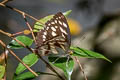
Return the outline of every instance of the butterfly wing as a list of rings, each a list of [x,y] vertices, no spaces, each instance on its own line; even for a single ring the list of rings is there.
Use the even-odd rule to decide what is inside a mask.
[[[40,49],[45,49],[44,53],[43,51],[42,53],[46,54],[49,53],[50,50],[52,53],[58,54],[60,49],[65,50],[63,51],[67,51],[70,46],[71,42],[71,39],[69,27],[66,19],[64,15],[60,12],[56,14],[55,14],[52,19],[46,22],[45,25],[44,29],[39,32],[38,33],[36,37],[37,44],[37,48]]]

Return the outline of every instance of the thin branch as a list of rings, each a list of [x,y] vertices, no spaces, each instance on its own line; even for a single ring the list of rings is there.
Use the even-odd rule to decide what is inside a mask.
[[[32,28],[28,22],[25,16],[25,13],[22,14],[25,21],[28,27],[32,34],[33,39],[35,42],[35,44],[37,44],[36,41],[35,36],[33,32]]]
[[[1,33],[10,37],[13,35],[11,34],[6,32],[0,29],[0,33]]]
[[[22,15],[22,14],[26,14],[24,15],[27,16],[32,19],[42,24],[43,25],[45,24],[41,22],[36,18],[20,10],[15,8],[13,8],[10,6],[6,5],[2,3],[0,3],[0,6],[7,8],[8,8],[17,12]]]
[[[78,58],[75,56],[75,59],[78,64],[80,69],[82,72],[84,76],[85,80],[88,80],[86,75],[85,74],[82,66]]]
[[[50,70],[57,74],[57,75],[61,80],[65,80],[53,67],[45,60],[39,55],[38,56],[47,66]]]
[[[16,59],[20,62],[31,72],[36,76],[37,76],[39,75],[35,72],[27,65],[14,53],[11,49],[7,48],[7,47],[3,41],[1,40],[0,39],[0,44],[10,52]]]
[[[9,1],[13,1],[11,0],[4,0],[0,3],[5,4],[9,2]]]
[[[12,34],[13,37],[20,34],[25,33],[22,31],[20,32],[19,32]]]
[[[36,53],[41,60],[47,65],[47,67],[55,73],[57,74],[60,79],[64,80],[65,79],[61,76],[59,74],[48,62],[41,57],[42,56],[38,54],[40,53]],[[37,44],[36,41],[35,36],[32,29],[25,16],[25,13],[22,14],[25,21],[27,25],[32,33],[32,36],[35,42],[35,44]]]
[[[0,29],[0,33],[4,33],[2,34],[6,35],[11,38],[17,42],[21,45],[29,50],[34,53],[34,51],[30,48],[27,46],[26,46],[20,41],[13,37],[13,35]]]
[[[7,59],[9,51],[4,48],[4,52],[3,55],[5,58],[4,64],[5,68],[5,71],[4,80],[8,79],[6,78],[7,68]]]
[[[31,52],[37,54],[35,55],[39,55],[38,56],[47,66],[50,70],[57,74],[57,75],[61,80],[65,80],[53,67],[45,60],[41,57],[42,56],[38,54],[40,53],[37,53],[33,50],[27,46],[26,46],[20,41],[13,37],[12,34],[5,32],[1,30],[0,29],[0,33],[2,33],[13,39],[25,48],[26,48],[31,51]]]
[[[2,3],[0,3],[0,6],[8,8],[17,12],[22,15],[25,14],[23,15],[27,16],[32,19],[42,24],[43,25],[45,24],[39,21],[39,20],[28,14],[18,9],[14,8],[13,8],[10,6],[6,5]],[[56,73],[61,80],[66,80],[60,76],[59,73],[57,73],[53,67],[46,61],[39,55],[40,59],[44,62],[45,62],[45,63],[48,67],[49,69]],[[18,40],[17,40],[14,38],[13,38],[11,34],[7,34],[1,31],[0,32],[1,32],[6,35],[12,38],[18,42],[24,47],[28,49],[32,52],[35,52],[30,48],[23,45],[25,44],[23,44]]]
[[[51,73],[39,72],[37,73],[40,73],[42,75],[50,75],[58,77],[57,75]]]

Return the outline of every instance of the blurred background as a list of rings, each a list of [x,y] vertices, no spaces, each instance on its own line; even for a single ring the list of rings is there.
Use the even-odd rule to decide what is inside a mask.
[[[72,9],[72,13],[68,16],[68,22],[70,27],[72,38],[72,45],[95,51],[101,53],[112,61],[112,63],[110,63],[106,61],[98,59],[92,59],[80,58],[80,60],[84,68],[85,73],[88,77],[88,80],[120,80],[120,0],[13,0],[6,5],[8,5],[21,10],[39,19],[48,15],[57,13],[58,12],[64,12]],[[6,8],[0,6],[0,29],[1,29],[7,32],[14,33],[27,29],[27,27],[21,15],[13,11]],[[8,79],[6,80],[12,80],[12,77],[18,62],[12,55],[9,55],[8,60],[8,70],[7,75],[8,73]],[[84,78],[77,65],[76,63],[76,65],[72,76],[72,80],[84,80]],[[33,68],[33,69],[41,71],[48,71],[45,67],[45,66],[40,60]],[[15,53],[21,58],[28,54],[30,52],[25,49],[21,49],[23,50],[14,50]],[[35,79],[38,80],[47,80],[51,78],[51,80],[58,80],[54,77],[52,76],[48,76],[44,75],[46,76],[41,76]],[[2,40],[8,44],[11,40],[11,39],[4,35],[0,33],[0,40]],[[27,18],[29,22],[32,26],[34,25],[35,21],[29,18]],[[0,45],[0,53],[4,52],[3,51]]]

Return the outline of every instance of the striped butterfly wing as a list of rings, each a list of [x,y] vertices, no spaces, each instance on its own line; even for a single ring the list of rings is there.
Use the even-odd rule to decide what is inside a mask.
[[[36,39],[37,43],[37,49],[41,51],[42,51],[43,55],[49,54],[49,52],[52,52],[53,54],[66,53],[68,50],[71,44],[71,37],[69,27],[66,19],[64,15],[60,12],[56,14],[55,14],[52,19],[46,22],[45,25],[44,29],[37,33]]]

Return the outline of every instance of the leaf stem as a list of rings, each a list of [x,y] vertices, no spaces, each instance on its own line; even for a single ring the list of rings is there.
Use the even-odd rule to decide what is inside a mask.
[[[16,8],[12,8],[11,6],[6,5],[2,3],[0,3],[0,6],[11,9],[12,10],[17,12],[22,15],[23,14],[24,14],[30,18],[42,24],[43,25],[45,24],[41,22],[36,18],[20,10]]]
[[[8,36],[9,37],[13,39],[25,48],[32,52],[33,54],[34,52],[37,56],[38,54],[38,56],[47,66],[47,67],[55,73],[56,73],[58,77],[62,80],[65,80],[53,67],[45,60],[42,58],[42,56],[37,53],[32,49],[30,47],[26,46],[20,41],[13,37],[12,34],[5,32],[1,30],[0,29],[0,33],[4,33],[3,34]]]
[[[3,58],[4,56],[4,64],[3,64],[5,67],[5,71],[4,75],[3,80],[6,80],[6,76],[7,68],[7,61],[8,53],[8,49],[7,51],[4,47]],[[2,56],[2,55],[1,54],[1,56]]]
[[[33,39],[35,42],[35,44],[37,44],[36,41],[36,39],[34,34],[32,28],[28,22],[25,16],[25,13],[22,14],[22,15],[26,23],[26,24],[31,32],[32,34]]]
[[[5,4],[7,3],[12,0],[4,0],[0,3]]]
[[[80,69],[82,72],[84,76],[85,80],[88,80],[86,75],[85,74],[82,66],[78,58],[75,56],[75,59],[78,64]]]
[[[20,62],[31,72],[36,76],[37,76],[39,75],[35,72],[27,65],[14,53],[11,49],[7,48],[7,47],[3,41],[1,40],[0,39],[0,44],[10,52],[16,59]]]
[[[22,15],[25,14],[23,15],[27,16],[32,19],[36,21],[41,23],[43,25],[45,24],[39,21],[39,20],[32,16],[18,9],[14,8],[13,8],[10,6],[6,5],[2,3],[0,3],[0,6],[8,8],[17,12]],[[61,80],[66,80],[61,76],[59,74],[58,72],[57,74],[57,71],[46,61],[39,55],[39,58],[47,65],[49,69],[56,73],[58,76]],[[16,40],[16,39],[12,37],[12,34],[4,32],[5,31],[0,30],[0,32],[10,37],[15,40],[24,47],[30,50],[30,51],[35,53],[35,51],[30,48],[29,47],[24,45],[23,43],[18,40]],[[28,24],[27,23],[27,25],[28,25]],[[30,28],[29,27],[29,29],[30,29]],[[37,53],[37,55],[38,55],[38,54]]]
[[[57,74],[57,75],[61,80],[65,80],[53,67],[45,60],[39,55],[38,56],[47,66],[50,70]]]

